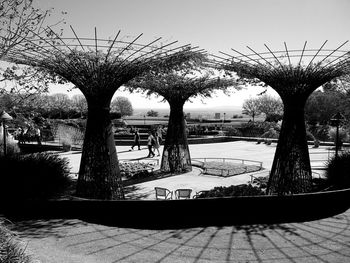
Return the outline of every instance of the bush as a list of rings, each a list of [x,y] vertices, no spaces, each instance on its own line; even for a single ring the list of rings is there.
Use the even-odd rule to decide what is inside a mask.
[[[35,154],[22,155],[4,156],[0,157],[0,166],[2,170],[7,172],[1,174],[0,179],[0,198],[7,199],[49,199],[54,197],[63,192],[69,182],[69,178],[68,178],[70,170],[68,164],[68,160],[65,158],[60,158],[57,154],[41,153],[33,153]]]
[[[8,229],[3,226],[1,222],[0,223],[0,262],[5,263],[28,263],[32,262],[29,256],[25,254],[25,250],[23,246],[16,240],[14,234],[9,231]]]
[[[230,136],[242,136],[242,134],[238,129],[230,127],[231,128],[225,129],[227,131],[227,135]]]
[[[338,189],[346,188],[350,188],[350,152],[344,152],[338,156],[338,158],[333,157],[333,158],[329,160],[326,166],[326,177],[328,181],[328,183]]]
[[[227,187],[216,187],[210,190],[199,195],[198,198],[215,197],[224,197],[245,196],[256,196],[265,195],[265,192],[257,187],[253,186],[249,184],[245,184],[241,185],[234,185]]]
[[[342,146],[343,142],[345,142],[348,138],[348,134],[346,130],[341,128],[340,128],[338,132],[338,146]],[[336,133],[336,128],[331,128],[329,131],[329,136],[332,141],[336,144],[337,142],[336,143],[337,138]]]
[[[131,163],[120,163],[119,165],[120,171],[122,176],[128,179],[141,179],[149,177],[154,175],[153,171],[153,167],[151,164],[141,163],[133,163],[129,162]]]

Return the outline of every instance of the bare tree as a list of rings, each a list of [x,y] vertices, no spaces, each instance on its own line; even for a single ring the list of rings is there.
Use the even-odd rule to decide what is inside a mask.
[[[252,117],[253,122],[255,121],[255,117],[261,114],[261,112],[259,108],[259,104],[257,100],[258,99],[252,98],[248,98],[250,99],[245,100],[242,106],[243,110],[242,109],[242,114],[245,114],[251,117]]]

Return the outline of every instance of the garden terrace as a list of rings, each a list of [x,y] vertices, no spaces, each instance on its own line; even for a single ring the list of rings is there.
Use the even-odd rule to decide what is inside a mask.
[[[43,37],[31,31],[35,37],[31,39],[27,39],[25,45],[20,43],[11,49],[2,59],[9,62],[26,65],[40,69],[42,73],[52,77],[59,83],[69,82],[75,85],[85,96],[88,108],[86,128],[84,136],[83,152],[76,192],[81,197],[103,199],[124,199],[123,190],[110,117],[110,106],[113,96],[118,89],[134,78],[142,75],[150,71],[155,71],[165,68],[170,69],[197,56],[203,56],[204,51],[189,45],[175,46],[177,41],[165,44],[160,43],[161,37],[144,45],[138,42],[142,35],[142,33],[131,41],[124,41],[119,38],[120,30],[112,41],[105,39],[98,38],[96,27],[94,38],[83,38],[78,36],[71,26],[75,38],[62,38],[51,29],[47,28],[47,37]]]

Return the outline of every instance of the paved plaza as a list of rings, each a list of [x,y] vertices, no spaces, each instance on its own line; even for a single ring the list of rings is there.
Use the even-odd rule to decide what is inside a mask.
[[[28,253],[32,253],[39,262],[57,263],[62,262],[80,263],[104,262],[108,263],[117,262],[265,262],[287,262],[350,262],[350,209],[343,213],[332,217],[314,221],[298,223],[289,223],[270,225],[213,226],[182,229],[175,229],[157,230],[124,228],[95,224],[76,219],[29,220],[12,223],[11,229],[16,232],[23,241]],[[270,169],[275,149],[275,145],[256,144],[255,142],[232,142],[226,143],[195,145],[190,145],[191,156],[195,158],[204,157],[227,157],[262,161],[265,169]],[[199,170],[195,169],[189,174],[170,177],[137,185],[140,193],[147,194],[146,198],[155,198],[152,190],[155,185],[166,186],[172,190],[180,186],[201,190],[218,185],[238,184],[249,180],[249,175],[241,175],[236,177],[222,178],[201,175]],[[325,146],[317,149],[310,148],[312,165],[318,168],[330,154]],[[147,149],[129,152],[129,147],[117,147],[119,159],[133,159],[147,156]],[[73,172],[78,172],[80,153],[70,152],[62,154],[69,158]],[[162,215],[158,220],[164,220],[175,215]],[[143,213],[139,218],[140,221],[148,215]],[[234,207],[222,209],[230,209],[234,212]]]

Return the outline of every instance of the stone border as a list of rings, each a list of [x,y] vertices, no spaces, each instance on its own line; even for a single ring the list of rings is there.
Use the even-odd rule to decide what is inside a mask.
[[[78,199],[74,200],[30,201],[1,201],[0,206],[0,212],[11,219],[56,218],[78,218],[90,222],[121,227],[160,229],[195,227],[206,226],[217,226],[251,224],[270,224],[307,221],[329,217],[343,212],[350,207],[350,188],[343,190],[294,195],[290,196],[263,196],[241,197],[212,198],[181,200],[117,200],[113,201]]]

